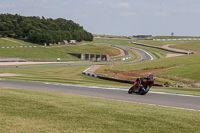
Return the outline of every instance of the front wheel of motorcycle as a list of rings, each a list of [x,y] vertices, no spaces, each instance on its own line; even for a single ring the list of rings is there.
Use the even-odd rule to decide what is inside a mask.
[[[129,94],[132,94],[133,92],[133,87],[131,87],[128,91]]]
[[[148,85],[146,88],[142,88],[142,91],[139,92],[140,95],[145,95],[150,89],[150,87]]]

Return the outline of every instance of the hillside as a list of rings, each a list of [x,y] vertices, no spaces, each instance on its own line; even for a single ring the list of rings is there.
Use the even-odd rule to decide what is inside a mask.
[[[25,41],[9,38],[0,38],[0,58],[21,58],[26,59],[29,61],[56,61],[57,58],[61,58],[61,62],[62,61],[81,60],[76,57],[69,54],[67,53],[76,53],[81,54],[79,53],[98,54],[116,56],[120,54],[120,50],[104,45],[97,44],[93,42],[84,42],[77,45],[58,45],[43,47],[37,44],[31,43]]]
[[[200,86],[199,81],[200,79],[198,75],[200,74],[197,68],[199,68],[199,63],[200,54],[195,50],[199,50],[199,41],[193,41],[188,40],[187,42],[171,41],[148,41],[150,40],[144,41],[139,41],[137,42],[142,42],[148,44],[160,46],[166,45],[167,43],[174,44],[173,47],[182,49],[187,50],[192,50],[196,52],[196,54],[192,55],[183,55],[185,56],[167,58],[169,54],[176,54],[174,53],[170,53],[170,52],[157,49],[148,47],[135,45],[130,43],[130,40],[110,39],[95,39],[95,41],[100,42],[115,44],[119,44],[120,45],[137,47],[146,51],[154,57],[154,61],[148,61],[126,64],[124,64],[114,65],[110,71],[109,67],[106,67],[102,68],[95,72],[103,74],[104,76],[113,77],[125,80],[135,80],[135,78],[139,77],[143,77],[149,74],[153,73],[156,80],[157,81],[165,83],[167,82],[171,85],[175,85],[175,81],[180,81],[181,86],[184,82],[184,85],[188,87],[188,84],[192,84],[193,88],[195,86]],[[193,83],[195,82],[196,84]]]

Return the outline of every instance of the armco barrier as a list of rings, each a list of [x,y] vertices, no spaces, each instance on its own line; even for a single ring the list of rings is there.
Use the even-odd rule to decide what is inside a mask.
[[[184,54],[188,54],[191,52],[187,51],[177,50],[170,48],[164,48],[157,46],[150,45],[141,43],[133,42],[133,41],[130,43],[143,46],[155,48],[167,51],[172,52]]]
[[[92,67],[90,67],[84,71],[83,70],[82,74],[93,77],[106,80],[118,82],[123,83],[134,84],[134,81],[130,81],[117,79],[106,77],[98,75],[87,73],[87,70],[88,70]],[[153,86],[167,87],[171,87],[169,86],[161,85],[157,84],[153,84]]]
[[[200,40],[200,38],[178,38],[176,39],[152,39],[155,41],[180,41],[193,40]]]
[[[44,46],[11,46],[9,47],[0,47],[0,48],[4,49],[5,48],[31,48],[42,47],[46,47]]]
[[[0,58],[0,62],[26,62],[27,60],[26,59],[16,58]]]

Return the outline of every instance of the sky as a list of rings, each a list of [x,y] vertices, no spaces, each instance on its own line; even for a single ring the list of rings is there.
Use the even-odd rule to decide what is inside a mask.
[[[155,36],[160,35],[168,35],[170,36],[172,32],[177,36],[200,36],[200,0],[0,0],[0,14],[4,13],[17,14],[24,16],[37,16],[56,19],[57,18],[63,18],[68,20],[72,20],[84,27],[84,29],[94,34],[119,35],[131,36],[134,35],[151,35]]]

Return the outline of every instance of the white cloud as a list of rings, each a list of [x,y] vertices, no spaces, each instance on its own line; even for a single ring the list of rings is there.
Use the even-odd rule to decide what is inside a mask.
[[[167,12],[158,12],[154,13],[154,16],[167,16],[171,15]]]
[[[117,4],[112,4],[112,7],[127,8],[130,8],[130,4],[128,3],[115,3]]]
[[[138,15],[134,12],[121,12],[120,15],[123,16],[129,17],[131,16],[135,16]]]

